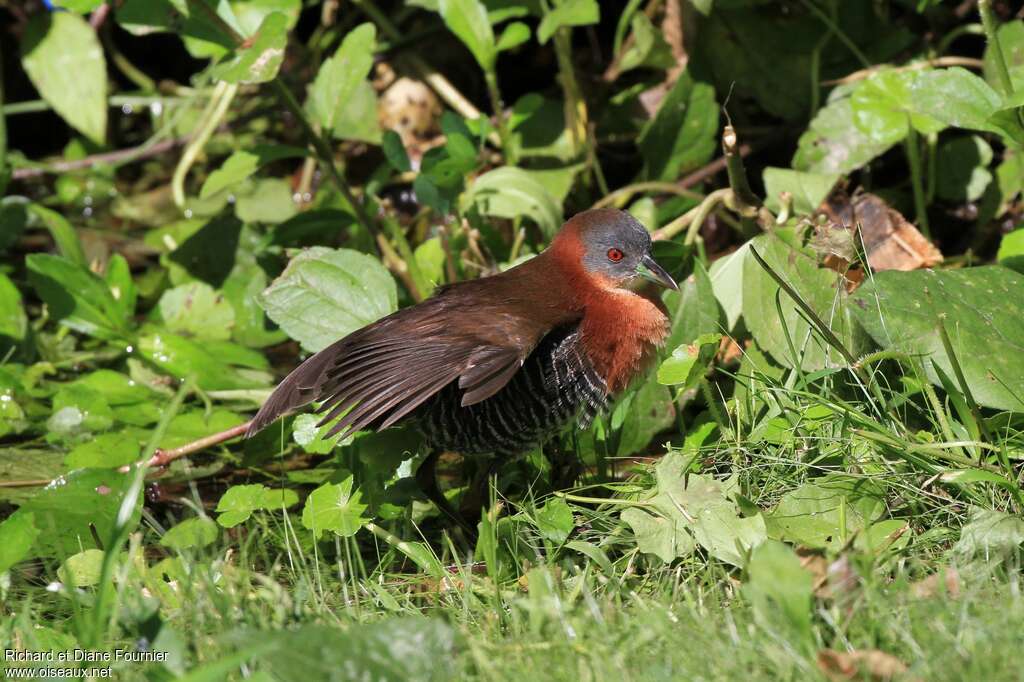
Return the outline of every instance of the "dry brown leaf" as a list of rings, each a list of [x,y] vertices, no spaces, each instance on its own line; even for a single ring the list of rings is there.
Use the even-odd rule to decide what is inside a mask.
[[[898,212],[878,196],[864,192],[858,193],[851,197],[841,190],[832,194],[822,206],[822,211],[835,226],[840,226],[851,231],[859,227],[869,265],[874,271],[891,270],[910,270],[932,267],[942,262],[943,258],[941,252]],[[837,259],[850,260],[841,254],[834,254]]]
[[[957,570],[951,567],[947,567],[921,580],[914,583],[910,586],[911,592],[915,597],[924,599],[939,596],[944,596],[954,600],[960,597],[960,578]]]
[[[895,656],[876,649],[858,650],[844,652],[827,649],[819,651],[817,658],[818,667],[829,680],[838,681],[859,679],[890,680],[907,672],[907,666]]]

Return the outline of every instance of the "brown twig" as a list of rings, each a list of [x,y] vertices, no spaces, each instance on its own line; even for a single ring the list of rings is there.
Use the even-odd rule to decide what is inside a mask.
[[[166,450],[158,448],[148,460],[144,461],[143,465],[149,468],[165,467],[172,461],[243,435],[252,423],[251,420],[228,429],[196,440],[176,448]],[[125,465],[118,470],[123,473],[127,473],[132,467]]]
[[[88,168],[100,164],[113,163],[125,163],[156,156],[185,144],[190,140],[192,136],[185,136],[161,141],[150,145],[145,144],[135,147],[97,154],[74,160],[60,161],[44,166],[14,169],[12,175],[12,179],[19,180],[32,178],[48,174],[56,174]]]
[[[956,56],[945,56],[917,62],[899,67],[889,67],[885,65],[876,65],[869,68],[861,69],[841,78],[822,81],[821,85],[831,86],[847,84],[863,80],[883,69],[889,69],[898,72],[918,70],[931,67],[946,67],[959,66],[977,69],[983,68],[984,62],[980,59]]]
[[[28,479],[24,480],[0,481],[0,488],[12,488],[35,487],[40,487],[48,485],[52,479]]]

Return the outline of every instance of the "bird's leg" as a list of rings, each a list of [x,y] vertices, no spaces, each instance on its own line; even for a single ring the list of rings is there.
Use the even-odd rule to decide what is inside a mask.
[[[551,465],[551,475],[550,480],[552,489],[557,491],[572,487],[578,478],[581,470],[579,458],[574,451],[569,451],[562,447],[559,439],[553,439],[544,446],[543,453]]]
[[[479,519],[481,511],[489,498],[489,483],[492,475],[496,474],[499,468],[498,458],[489,457],[483,462],[478,461],[479,465],[460,503],[460,510],[463,517],[467,519]]]
[[[421,490],[432,503],[446,516],[457,523],[471,538],[476,538],[476,530],[450,503],[440,490],[437,480],[436,472],[440,451],[435,449],[431,451],[417,470],[415,478]]]

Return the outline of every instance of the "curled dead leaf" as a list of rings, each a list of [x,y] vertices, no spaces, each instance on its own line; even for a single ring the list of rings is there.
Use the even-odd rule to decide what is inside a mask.
[[[876,649],[858,650],[844,652],[827,649],[818,652],[817,661],[818,667],[827,678],[834,681],[852,680],[857,679],[890,680],[907,672],[907,666],[895,656]]]

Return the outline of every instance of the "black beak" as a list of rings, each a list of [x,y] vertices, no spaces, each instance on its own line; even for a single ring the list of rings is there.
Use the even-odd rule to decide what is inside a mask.
[[[637,268],[637,274],[643,278],[667,288],[677,291],[679,287],[670,275],[654,259],[649,253],[643,256],[640,263]]]

